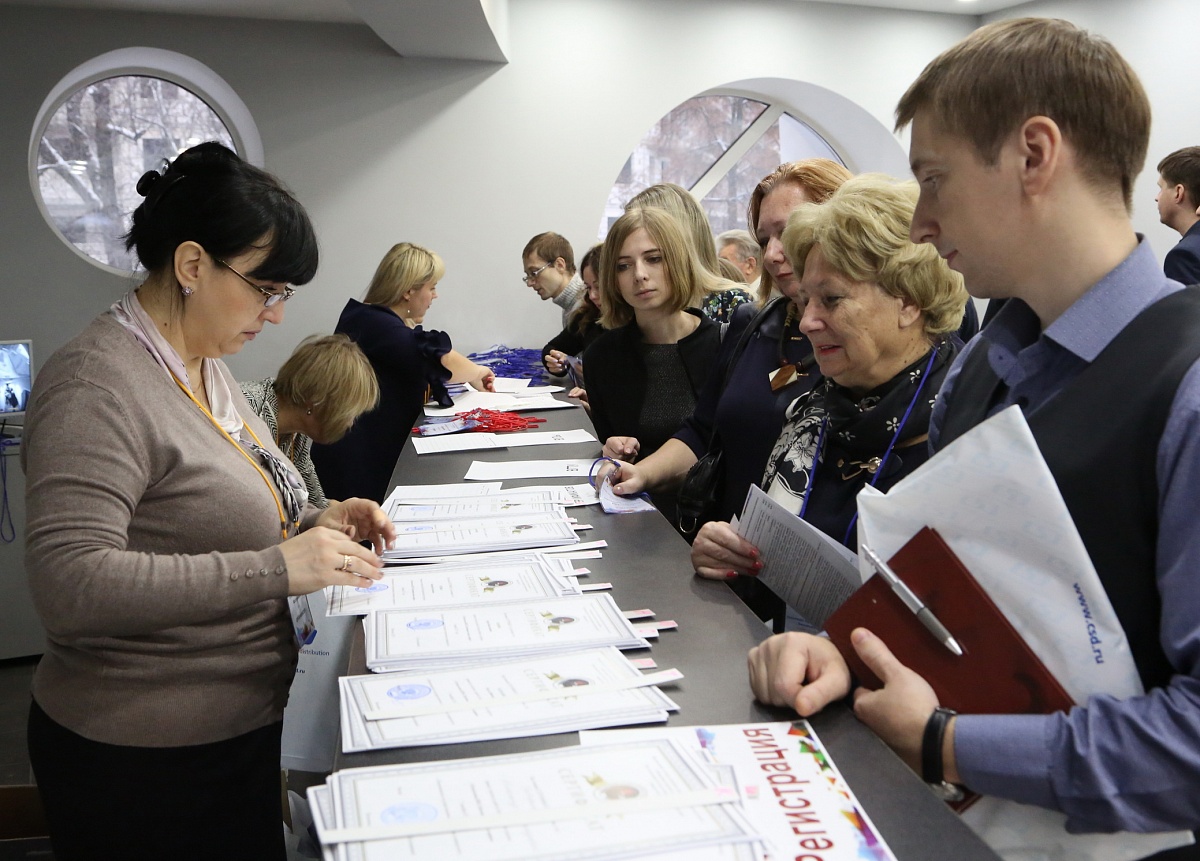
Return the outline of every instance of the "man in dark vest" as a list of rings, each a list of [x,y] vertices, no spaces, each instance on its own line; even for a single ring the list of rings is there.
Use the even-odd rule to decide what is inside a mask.
[[[879,638],[861,628],[851,635],[856,649],[885,685],[878,691],[855,690],[854,711],[929,782],[963,785],[980,793],[1062,811],[1070,832],[1167,831],[1200,827],[1200,527],[1200,293],[1167,279],[1130,220],[1133,184],[1145,161],[1151,120],[1148,99],[1134,72],[1108,42],[1061,20],[1021,19],[988,24],[933,61],[898,103],[897,128],[912,125],[910,159],[920,189],[911,238],[934,245],[976,297],[1009,300],[985,330],[964,350],[945,381],[933,418],[930,442],[935,451],[1004,407],[1019,405],[1055,478],[1126,635],[1146,694],[1121,700],[1097,695],[1065,715],[947,715],[922,677],[902,665]],[[750,653],[751,686],[760,700],[810,714],[851,690],[845,662],[827,640],[796,634],[769,639]]]

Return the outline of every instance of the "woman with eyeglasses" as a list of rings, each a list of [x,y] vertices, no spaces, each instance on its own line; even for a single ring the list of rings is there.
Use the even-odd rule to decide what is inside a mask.
[[[29,751],[57,859],[283,858],[279,769],[282,722],[307,604],[295,598],[334,584],[363,585],[382,576],[378,554],[395,531],[376,503],[358,499],[335,503],[323,512],[308,505],[301,479],[247,403],[220,357],[237,352],[268,323],[281,323],[290,283],[305,284],[317,270],[317,245],[307,213],[277,180],[217,143],[187,149],[161,173],[150,171],[137,184],[143,197],[126,240],[148,272],[146,279],[45,362],[32,393],[21,454],[28,482],[27,575],[48,642],[34,677],[28,736]]]
[[[405,241],[392,247],[380,262],[362,302],[349,299],[334,331],[349,336],[364,352],[375,371],[381,393],[378,407],[362,416],[342,439],[330,445],[315,444],[311,451],[323,489],[332,498],[360,497],[382,502],[387,493],[394,467],[424,404],[431,399],[446,407],[454,405],[446,392],[445,383],[468,383],[478,390],[493,391],[494,374],[489,368],[474,363],[453,349],[447,333],[424,329],[421,324],[437,294],[437,285],[446,270],[439,254]]]

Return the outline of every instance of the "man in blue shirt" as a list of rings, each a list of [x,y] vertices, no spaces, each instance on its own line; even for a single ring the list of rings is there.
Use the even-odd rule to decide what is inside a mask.
[[[897,110],[898,127],[912,125],[910,160],[921,190],[911,237],[934,245],[975,297],[1009,299],[984,332],[963,352],[944,384],[930,431],[934,451],[979,421],[1014,403],[1023,409],[1127,635],[1146,694],[1121,700],[1093,695],[1085,706],[1052,715],[946,715],[926,681],[900,663],[877,636],[858,628],[851,641],[885,686],[854,691],[854,712],[928,780],[960,784],[981,793],[1062,811],[1072,832],[1167,831],[1200,827],[1200,533],[1194,523],[1200,497],[1200,300],[1164,275],[1130,221],[1132,183],[1143,166],[1149,137],[1150,105],[1135,74],[1110,44],[1063,21],[1023,18],[985,26],[932,62],[903,97]],[[823,638],[784,634],[766,641],[750,653],[751,686],[760,700],[810,714],[850,691],[849,671],[835,647]]]
[[[1158,192],[1155,199],[1161,222],[1180,233],[1183,239],[1167,254],[1164,263],[1166,276],[1185,284],[1200,284],[1200,215],[1196,211],[1200,203],[1200,147],[1192,146],[1172,152],[1158,164]]]

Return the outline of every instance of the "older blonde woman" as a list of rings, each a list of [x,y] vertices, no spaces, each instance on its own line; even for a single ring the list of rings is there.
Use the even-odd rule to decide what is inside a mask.
[[[423,328],[420,324],[436,296],[436,288],[446,269],[440,255],[407,241],[393,246],[380,262],[363,301],[349,300],[339,319],[335,332],[346,334],[360,346],[374,369],[380,389],[379,407],[362,416],[342,439],[331,445],[313,445],[313,460],[325,491],[334,498],[361,497],[381,502],[385,495],[397,460],[424,403],[432,398],[444,406],[453,405],[445,390],[445,382],[466,382],[479,389],[491,390],[494,376],[488,368],[476,364],[452,349],[448,334]]]
[[[252,409],[266,423],[278,445],[295,466],[306,484],[310,505],[325,509],[329,504],[312,462],[310,449],[314,441],[327,444],[340,440],[362,414],[376,407],[379,400],[379,390],[373,369],[359,347],[347,335],[337,334],[326,336],[313,336],[304,340],[284,363],[276,377],[241,384],[241,389]]]
[[[952,334],[959,327],[968,297],[959,274],[952,272],[931,245],[913,245],[908,234],[917,195],[917,186],[874,174],[848,180],[823,205],[806,204],[793,211],[783,235],[784,250],[796,269],[804,271],[793,299],[801,315],[800,328],[810,341],[825,380],[792,404],[761,483],[773,498],[838,541],[855,549],[856,494],[867,483],[885,491],[928,459],[927,437],[932,404],[961,342]],[[697,573],[712,579],[755,573],[762,568],[757,549],[735,534],[727,522],[715,521],[700,529],[691,556]]]

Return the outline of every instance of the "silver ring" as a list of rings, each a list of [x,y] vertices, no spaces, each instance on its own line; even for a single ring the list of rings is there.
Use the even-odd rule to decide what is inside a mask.
[[[341,566],[335,570],[342,571],[349,571],[351,563],[351,555],[344,555],[344,560],[342,566]]]

